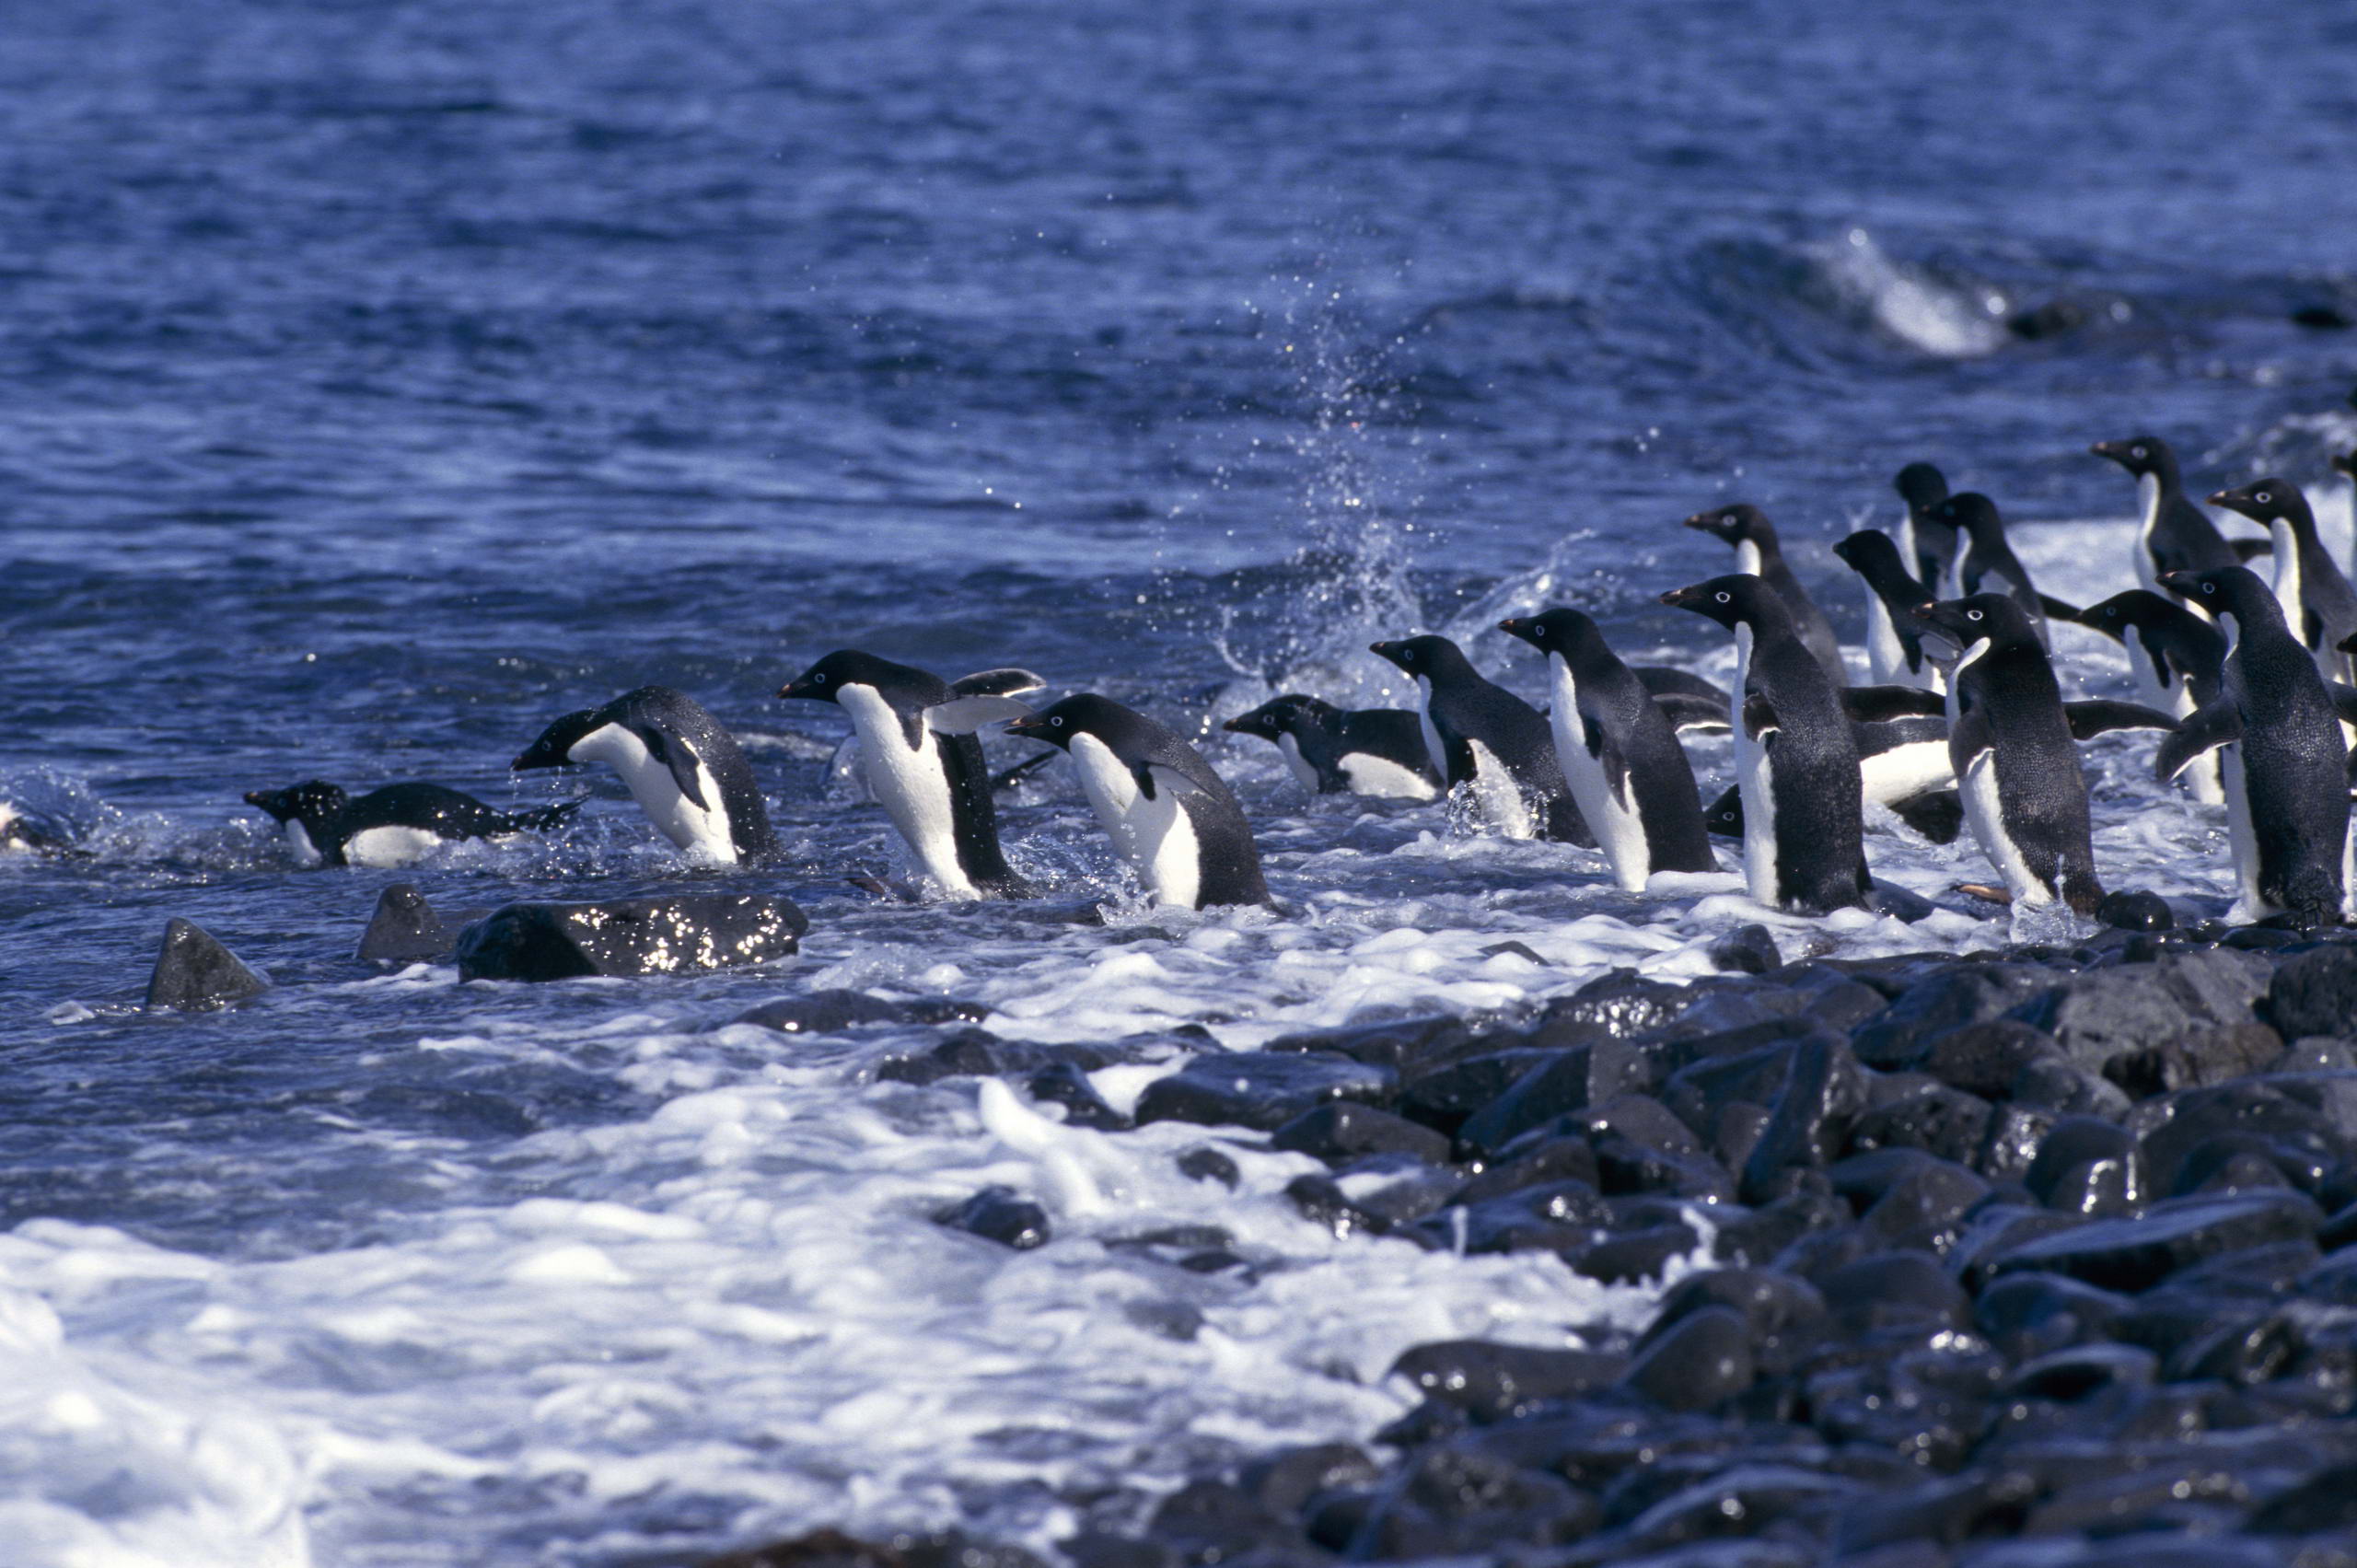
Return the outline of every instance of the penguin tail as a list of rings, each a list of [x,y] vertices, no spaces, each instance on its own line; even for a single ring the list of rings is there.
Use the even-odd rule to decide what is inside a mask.
[[[542,832],[553,830],[562,826],[586,803],[587,796],[510,814],[510,819],[517,830]]]

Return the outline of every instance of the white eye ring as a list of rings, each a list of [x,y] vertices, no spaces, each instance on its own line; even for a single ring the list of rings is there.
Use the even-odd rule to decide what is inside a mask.
[[[1724,591],[1718,591],[1715,596],[1716,601],[1723,604],[1731,603],[1731,595]]]
[[[1050,721],[1051,727],[1062,727],[1064,721],[1060,715],[1056,717],[1052,717]]]
[[[2266,492],[2258,492],[2254,498],[2258,504],[2266,505],[2271,503],[2271,495]]]
[[[2131,456],[2140,459],[2146,458],[2147,454],[2146,450],[2142,445],[2131,448]]]
[[[2200,585],[2202,592],[2206,595],[2214,593],[2215,584],[2205,582]]]
[[[1974,621],[1980,621],[1983,617],[1983,612],[1977,610],[1968,610],[1968,619]]]
[[[811,678],[813,684],[821,685],[826,683],[828,677],[823,674],[816,674]]]

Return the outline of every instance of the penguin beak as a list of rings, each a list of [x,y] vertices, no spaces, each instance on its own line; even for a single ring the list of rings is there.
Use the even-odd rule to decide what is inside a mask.
[[[2197,575],[2188,571],[2179,570],[2161,574],[2156,580],[2160,585],[2180,595],[2189,595],[2198,589]]]
[[[1251,734],[1258,733],[1247,721],[1246,716],[1240,715],[1224,722],[1220,726],[1221,730],[1228,733]]]
[[[1714,514],[1708,513],[1698,513],[1689,517],[1683,520],[1682,527],[1700,531],[1716,532],[1718,528],[1718,520]]]
[[[801,679],[796,679],[781,687],[776,694],[778,699],[788,700],[808,698],[814,695],[807,681]]]
[[[1530,618],[1511,617],[1502,620],[1498,624],[1499,631],[1528,642],[1534,623]]]
[[[1701,601],[1701,591],[1698,587],[1691,586],[1662,593],[1659,600],[1663,605],[1682,608],[1689,608]]]
[[[2116,441],[2106,440],[2093,443],[2088,449],[2091,454],[2116,460],[2125,452],[2125,444]]]
[[[256,790],[245,793],[242,798],[246,804],[259,807],[263,805],[263,796],[267,792]]]
[[[1010,721],[1005,726],[1004,733],[1013,736],[1041,740],[1048,740],[1051,735],[1043,721],[1037,714]]]

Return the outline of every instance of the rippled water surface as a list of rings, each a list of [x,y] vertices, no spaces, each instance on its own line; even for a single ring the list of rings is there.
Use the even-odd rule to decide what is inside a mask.
[[[1317,1228],[1280,1195],[1303,1157],[1242,1150],[1237,1194],[1175,1173],[1202,1129],[1086,1132],[993,1083],[878,1084],[874,1065],[934,1036],[888,1027],[798,1040],[729,1020],[757,1001],[828,986],[980,1001],[1010,1039],[1119,1045],[1098,1085],[1118,1104],[1194,1051],[1383,1012],[1514,1013],[1617,964],[1691,976],[1712,935],[1765,917],[1787,953],[1985,947],[2015,933],[1949,889],[1986,866],[1874,822],[1876,871],[1942,903],[1927,923],[1763,916],[1731,875],[1616,892],[1590,853],[1469,836],[1446,810],[1306,800],[1265,748],[1208,746],[1251,810],[1283,911],[1179,915],[1140,906],[1068,779],[1051,771],[1008,800],[1009,852],[1050,897],[1005,908],[879,904],[845,879],[898,866],[881,814],[827,794],[838,714],[772,694],[818,653],[853,645],[944,672],[1016,662],[1193,728],[1289,687],[1399,703],[1369,637],[1437,628],[1535,696],[1535,661],[1482,627],[1547,601],[1587,606],[1631,656],[1727,674],[1724,640],[1654,599],[1730,562],[1675,520],[1720,499],[1764,505],[1847,635],[1859,596],[1823,546],[1862,522],[1896,520],[1887,476],[1918,458],[2000,499],[2043,587],[2082,599],[2126,586],[2131,486],[2085,444],[2147,427],[2174,438],[2204,488],[2272,470],[2310,484],[2342,551],[2357,334],[2294,322],[2355,316],[2357,23],[2336,6],[2002,5],[1141,5],[145,4],[17,7],[0,57],[0,793],[72,828],[87,857],[1,865],[0,1527],[30,1564],[614,1564],[670,1560],[818,1526],[952,1525],[1041,1547],[1231,1454],[1372,1431],[1410,1402],[1384,1368],[1415,1342],[1472,1332],[1539,1342],[1644,1318],[1648,1292],[1601,1290],[1547,1255],[1460,1259]],[[445,910],[722,883],[684,868],[610,781],[505,772],[548,718],[653,680],[692,691],[746,741],[792,860],[739,884],[792,892],[814,921],[803,957],[762,973],[525,989],[364,969],[347,955],[389,872],[300,870],[239,796],[305,778],[442,781],[502,803],[597,796],[554,842],[451,851],[412,875]],[[2088,748],[2105,877],[2216,910],[2229,892],[2220,815],[2149,784],[2149,740],[2115,735]],[[168,916],[198,920],[277,982],[234,1014],[149,1017],[134,1006]],[[993,1181],[1040,1198],[1058,1239],[1020,1255],[931,1225],[934,1210]],[[1194,1274],[1154,1236],[1218,1225],[1249,1269]],[[2066,684],[2126,695],[2117,650],[2064,632]]]

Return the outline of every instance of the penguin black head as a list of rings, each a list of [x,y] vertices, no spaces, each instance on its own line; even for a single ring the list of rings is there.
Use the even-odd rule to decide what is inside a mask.
[[[776,692],[779,698],[836,702],[840,691],[845,685],[866,685],[889,697],[901,687],[930,687],[938,684],[920,670],[856,650],[836,650],[819,660]]]
[[[1907,464],[1894,479],[1894,489],[1907,503],[1911,512],[1920,514],[1945,499],[1950,493],[1945,475],[1932,464],[1918,461]]]
[[[309,824],[329,820],[342,813],[348,797],[341,787],[324,781],[315,780],[276,790],[255,790],[243,796],[246,803],[261,809],[281,824],[291,819]]]
[[[1076,693],[1005,726],[1007,734],[1042,741],[1067,750],[1077,735],[1091,735],[1125,761],[1142,754],[1148,741],[1150,722],[1119,703],[1094,693]]]
[[[2238,488],[2222,490],[2207,497],[2210,505],[2228,509],[2264,526],[2280,517],[2305,521],[2311,515],[2299,487],[2271,476]]]
[[[509,765],[513,772],[564,766],[571,762],[570,749],[603,723],[600,710],[579,710],[563,715],[550,724],[539,738]]]
[[[2173,454],[2165,442],[2148,434],[2122,439],[2095,442],[2089,448],[2090,452],[2116,462],[2129,473],[2139,478],[2148,475],[2165,477],[2175,472],[2177,468]]]
[[[2084,609],[2079,615],[2079,623],[2118,639],[2130,628],[2145,626],[2184,613],[2179,608],[2149,590],[2140,588],[2124,591]]]
[[[2175,571],[2163,574],[2158,580],[2163,586],[2222,621],[2230,619],[2245,627],[2271,623],[2280,631],[2284,625],[2281,606],[2270,586],[2246,567],[2236,566],[2200,571]]]
[[[1437,679],[1446,676],[1471,672],[1470,663],[1454,642],[1434,634],[1424,634],[1413,637],[1370,644],[1370,651],[1392,663],[1407,674]]]
[[[1746,504],[1736,504],[1694,514],[1684,520],[1683,527],[1709,533],[1732,546],[1747,541],[1774,543],[1776,537],[1772,525],[1758,507]]]
[[[1698,612],[1731,629],[1740,625],[1788,624],[1791,618],[1781,598],[1761,578],[1746,574],[1730,574],[1662,594],[1660,603]]]
[[[2348,453],[2338,454],[2328,459],[2331,469],[2346,477],[2357,479],[2357,449]]]
[[[1302,693],[1284,693],[1247,713],[1225,721],[1220,727],[1226,732],[1252,736],[1272,741],[1332,717],[1339,710],[1320,700]]]
[[[1510,618],[1499,622],[1499,630],[1529,644],[1543,654],[1558,655],[1574,668],[1586,656],[1605,648],[1600,631],[1592,618],[1575,609],[1553,607],[1536,616]]]
[[[1975,492],[1966,492],[1951,495],[1930,508],[1931,516],[1960,529],[1976,541],[1996,542],[2003,540],[2003,525],[1995,504],[1987,495]]]
[[[1914,606],[1914,615],[1940,631],[1965,650],[1984,640],[2001,645],[2026,639],[2035,645],[2038,633],[2019,603],[2006,594],[1981,593],[1956,599]]]
[[[1901,556],[1895,541],[1879,529],[1863,529],[1848,535],[1832,547],[1834,554],[1859,574],[1866,575],[1886,570],[1894,570],[1911,578],[1912,575]]]

